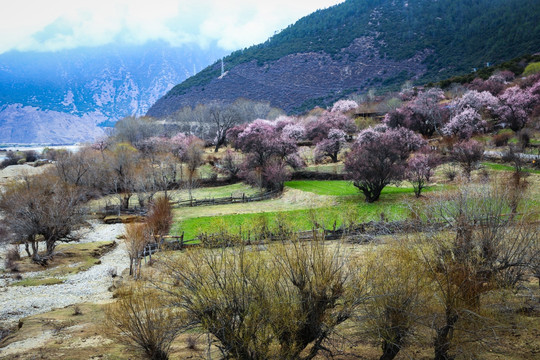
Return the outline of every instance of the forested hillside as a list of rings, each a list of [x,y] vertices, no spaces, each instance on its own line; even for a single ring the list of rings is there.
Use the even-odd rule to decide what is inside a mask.
[[[219,61],[175,87],[149,111],[149,115],[161,117],[177,110],[181,107],[211,100],[233,101],[238,97],[250,97],[254,100],[270,100],[274,106],[282,107],[291,112],[301,111],[315,104],[328,104],[348,92],[365,91],[370,88],[394,89],[408,79],[421,83],[436,81],[502,61],[527,53],[534,53],[540,50],[540,2],[532,0],[467,0],[445,1],[419,0],[350,0],[325,10],[320,10],[300,20],[261,44],[233,53],[224,59],[226,75],[220,79],[221,65]],[[284,79],[301,90],[283,87]],[[291,81],[290,73],[298,77]]]

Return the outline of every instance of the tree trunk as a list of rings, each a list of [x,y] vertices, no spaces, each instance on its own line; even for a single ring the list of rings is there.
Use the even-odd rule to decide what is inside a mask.
[[[129,208],[129,201],[131,196],[129,195],[123,195],[122,199],[121,210],[128,210]]]
[[[218,139],[217,143],[216,141],[216,145],[214,151],[214,152],[218,152],[219,148],[225,143],[225,139]]]
[[[441,328],[436,330],[436,337],[434,342],[434,346],[435,354],[434,360],[453,360],[453,357],[448,354],[450,347],[451,342],[453,335],[454,326],[458,319],[458,315],[455,311],[451,310],[446,310],[446,324]]]
[[[133,257],[130,257],[129,273],[130,276],[134,275],[133,274]]]
[[[50,239],[46,241],[46,252],[47,256],[48,256],[52,255],[56,246],[56,241],[52,240],[54,239]]]
[[[377,189],[373,190],[364,190],[363,192],[365,196],[365,201],[368,203],[372,203],[378,200],[380,196],[382,189]]]
[[[401,348],[398,344],[400,342],[399,339],[394,342],[390,342],[385,340],[382,345],[383,353],[379,360],[393,360],[397,355]]]
[[[31,243],[32,249],[32,261],[39,264],[44,265],[44,261],[43,260],[39,255],[39,242],[34,239],[36,238],[33,238]]]
[[[421,196],[421,192],[423,187],[422,186],[417,184],[418,185],[413,185],[413,190],[416,198],[420,198]]]
[[[29,244],[32,240],[32,237],[30,236],[28,236],[24,244],[26,253],[29,258],[32,258],[32,255],[29,248]]]

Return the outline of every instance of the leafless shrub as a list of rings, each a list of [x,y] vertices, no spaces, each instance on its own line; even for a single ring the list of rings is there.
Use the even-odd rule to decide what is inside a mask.
[[[193,350],[197,350],[198,340],[197,336],[189,335],[186,339],[187,348]]]
[[[185,252],[181,258],[170,258],[160,262],[163,272],[169,276],[170,286],[165,290],[174,294],[176,305],[186,311],[189,321],[199,325],[216,337],[225,357],[241,359],[260,359],[274,356],[281,359],[311,359],[324,349],[325,342],[338,325],[350,317],[353,305],[364,296],[360,286],[351,286],[355,291],[349,292],[347,284],[353,282],[347,258],[337,247],[331,249],[324,246],[320,240],[307,241],[292,241],[271,245],[269,253],[262,253],[254,249],[239,245],[230,248],[214,249],[195,249]]]
[[[412,339],[420,326],[425,315],[428,298],[425,293],[431,285],[429,278],[425,276],[424,270],[417,261],[414,250],[406,244],[401,244],[397,241],[386,248],[368,252],[365,260],[373,275],[367,278],[371,291],[369,297],[366,301],[357,322],[361,329],[365,329],[366,333],[381,343],[383,353],[379,359],[383,360],[393,360],[397,355]]]
[[[155,198],[152,203],[146,220],[146,223],[151,233],[154,235],[162,236],[168,234],[172,223],[172,208],[168,198],[163,196]]]
[[[506,146],[511,137],[511,134],[507,133],[501,133],[503,134],[498,134],[493,137],[492,142],[494,146],[499,147]]]
[[[19,248],[16,244],[15,246],[11,246],[6,253],[5,256],[4,264],[5,268],[10,270],[13,272],[18,272],[19,270],[18,266],[17,261],[20,261],[21,257],[20,258]]]
[[[181,314],[171,307],[169,300],[165,298],[152,289],[146,287],[139,283],[120,292],[118,300],[106,308],[106,331],[123,343],[142,351],[149,360],[167,360],[171,344],[184,327]]]
[[[232,180],[236,180],[241,169],[242,158],[235,152],[229,149],[228,149],[225,154],[221,159],[216,162],[215,166],[218,172],[223,174],[227,176]]]
[[[146,224],[136,223],[126,224],[125,233],[125,242],[130,261],[130,268],[129,275],[133,276],[134,278],[138,278],[140,271],[141,261],[140,261],[142,252],[143,252],[145,247],[149,242],[150,232]]]
[[[454,164],[451,164],[445,168],[443,174],[444,172],[444,175],[447,179],[449,181],[454,181],[458,174],[458,172]]]
[[[114,278],[118,276],[117,272],[117,268],[116,267],[112,267],[108,269],[107,272],[110,277]]]
[[[79,305],[75,305],[73,308],[73,310],[72,315],[74,316],[78,316],[83,314],[83,313]]]
[[[532,135],[531,136],[531,131],[527,129],[523,129],[518,133],[519,143],[522,148],[523,149],[527,148],[530,144],[531,139]]]
[[[46,319],[45,321],[44,319],[44,324],[52,328],[53,334],[57,335],[64,330],[69,327],[73,325],[73,321],[64,321],[52,319]]]

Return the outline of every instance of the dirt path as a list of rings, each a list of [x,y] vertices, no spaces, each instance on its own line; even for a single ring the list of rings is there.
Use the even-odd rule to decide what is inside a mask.
[[[111,294],[108,290],[112,283],[110,272],[113,268],[119,274],[130,265],[123,242],[119,242],[116,248],[101,258],[101,264],[92,266],[89,270],[68,276],[64,283],[55,285],[23,287],[17,286],[8,286],[10,281],[5,279],[0,280],[0,323],[13,323],[24,317],[49,311],[55,308],[60,308],[77,303],[102,301],[111,298]],[[95,224],[81,241],[86,242],[115,240],[117,235],[124,233],[124,224],[109,225]]]
[[[337,204],[339,199],[334,196],[319,195],[295,189],[287,188],[279,198],[261,201],[245,203],[237,203],[233,204],[209,206],[191,207],[180,207],[174,209],[175,220],[184,220],[190,218],[204,216],[217,216],[234,214],[255,213],[272,211],[273,212],[286,211],[302,209],[317,208],[327,206],[333,206]]]

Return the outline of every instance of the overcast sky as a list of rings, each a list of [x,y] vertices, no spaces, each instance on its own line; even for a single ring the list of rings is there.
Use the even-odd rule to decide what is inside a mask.
[[[48,51],[75,48],[81,46],[94,46],[120,41],[138,44],[150,40],[162,39],[174,45],[186,43],[197,43],[204,47],[215,40],[223,49],[232,51],[262,42],[279,30],[314,11],[342,2],[343,0],[136,0],[9,0],[3,2],[0,14],[0,53],[15,49],[23,51],[31,50]]]

